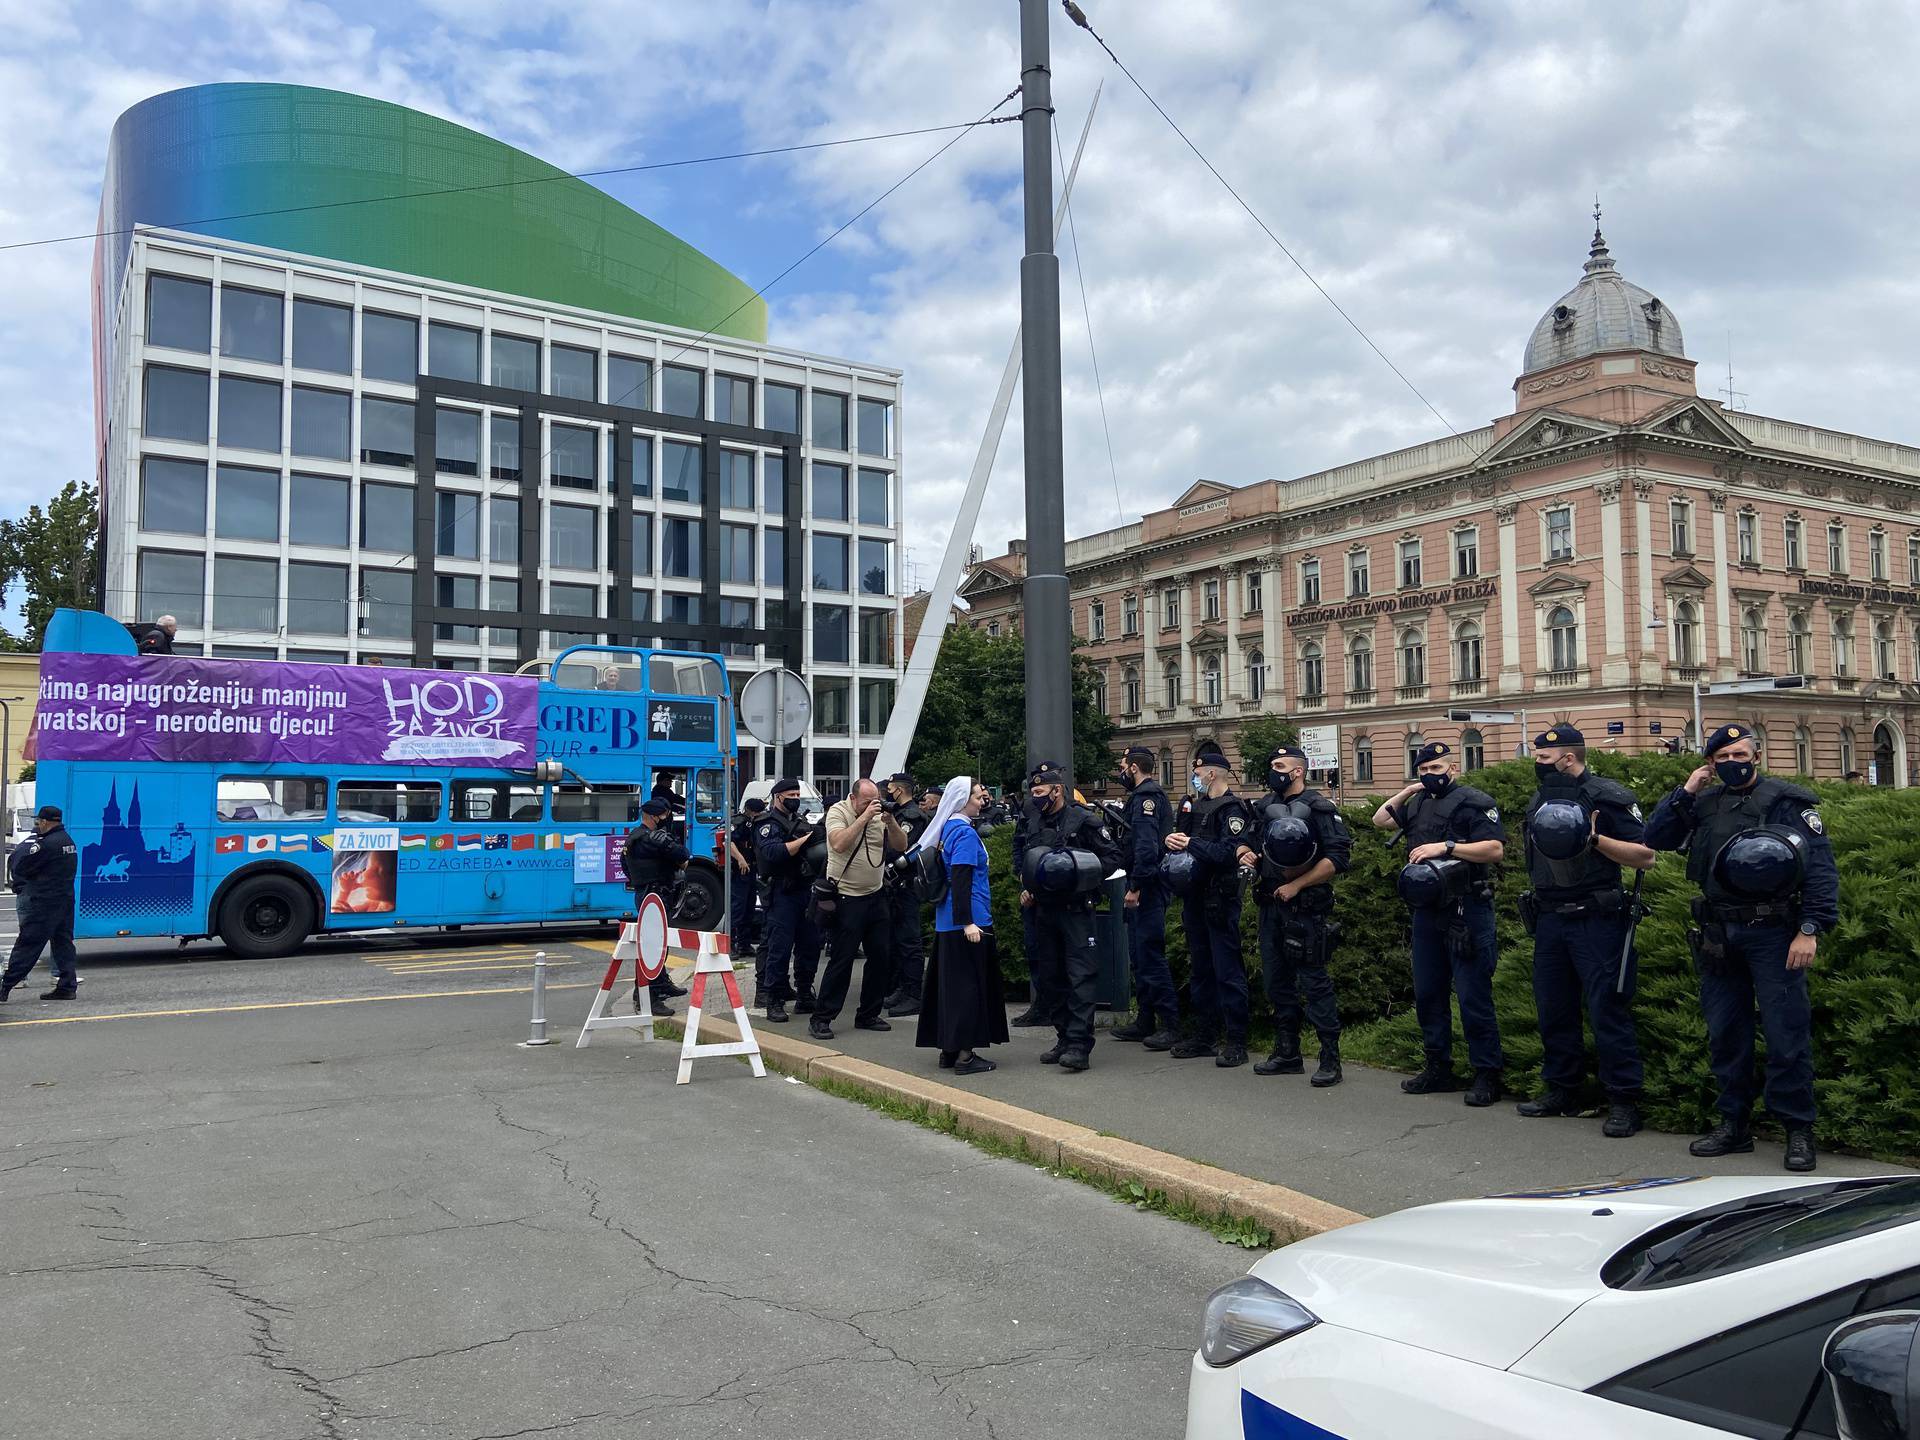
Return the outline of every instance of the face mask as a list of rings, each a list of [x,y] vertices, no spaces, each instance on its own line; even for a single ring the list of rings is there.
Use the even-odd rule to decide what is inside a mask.
[[[1130,773],[1123,770],[1118,774],[1117,779],[1122,788],[1130,792],[1136,787],[1138,782]]]
[[[1538,762],[1534,765],[1537,783],[1541,786],[1549,786],[1563,782],[1566,777],[1556,764],[1544,764]]]
[[[1205,782],[1200,774],[1196,772],[1191,779],[1191,789],[1197,793],[1203,793],[1207,787]]]
[[[775,803],[785,814],[793,814],[798,808],[798,797],[783,797]]]
[[[1716,762],[1714,767],[1716,775],[1723,784],[1732,789],[1742,789],[1753,780],[1757,767],[1753,761],[1728,761]]]
[[[1422,786],[1428,795],[1436,798],[1443,795],[1451,787],[1452,781],[1451,777],[1444,774],[1422,774],[1419,778]]]

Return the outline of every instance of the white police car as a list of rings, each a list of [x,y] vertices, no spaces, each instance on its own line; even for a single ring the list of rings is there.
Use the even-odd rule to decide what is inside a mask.
[[[1324,1234],[1272,1253],[1210,1298],[1189,1384],[1187,1440],[1689,1440],[1731,1435],[1776,1440],[1920,1440],[1920,1176],[1786,1183],[1760,1178],[1650,1179],[1420,1207]]]

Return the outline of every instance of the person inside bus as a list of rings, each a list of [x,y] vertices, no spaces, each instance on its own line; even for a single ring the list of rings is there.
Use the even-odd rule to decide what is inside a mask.
[[[173,642],[178,626],[177,618],[170,614],[159,616],[152,624],[131,624],[127,627],[132,631],[139,653],[143,655],[173,655]]]
[[[600,667],[596,681],[595,688],[602,691],[613,691],[621,688],[621,677],[620,668],[613,664],[607,664]]]
[[[641,821],[629,832],[622,849],[622,867],[635,897],[636,913],[641,899],[648,894],[658,895],[672,918],[682,873],[689,859],[689,852],[669,830],[670,809],[658,799],[643,803]],[[676,986],[665,969],[649,985],[653,1013],[664,1016],[675,1013],[666,1001],[686,991]],[[636,1013],[639,1009],[639,981],[636,977],[633,994]]]

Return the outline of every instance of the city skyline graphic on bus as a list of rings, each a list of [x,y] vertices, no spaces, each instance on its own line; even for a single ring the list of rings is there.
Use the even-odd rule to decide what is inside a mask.
[[[101,811],[99,839],[80,845],[79,908],[82,913],[110,916],[172,916],[191,910],[195,888],[194,839],[183,824],[176,822],[153,849],[148,846],[143,829],[139,782],[134,782],[123,820],[115,779],[110,780],[108,795]]]

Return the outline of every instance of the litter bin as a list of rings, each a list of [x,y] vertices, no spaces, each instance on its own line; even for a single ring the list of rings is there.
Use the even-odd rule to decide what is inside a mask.
[[[1125,873],[1117,873],[1102,883],[1104,906],[1094,913],[1095,947],[1099,965],[1096,992],[1096,1008],[1126,1013],[1131,1007],[1132,993],[1130,970],[1130,953],[1124,913],[1124,901],[1127,885]]]

